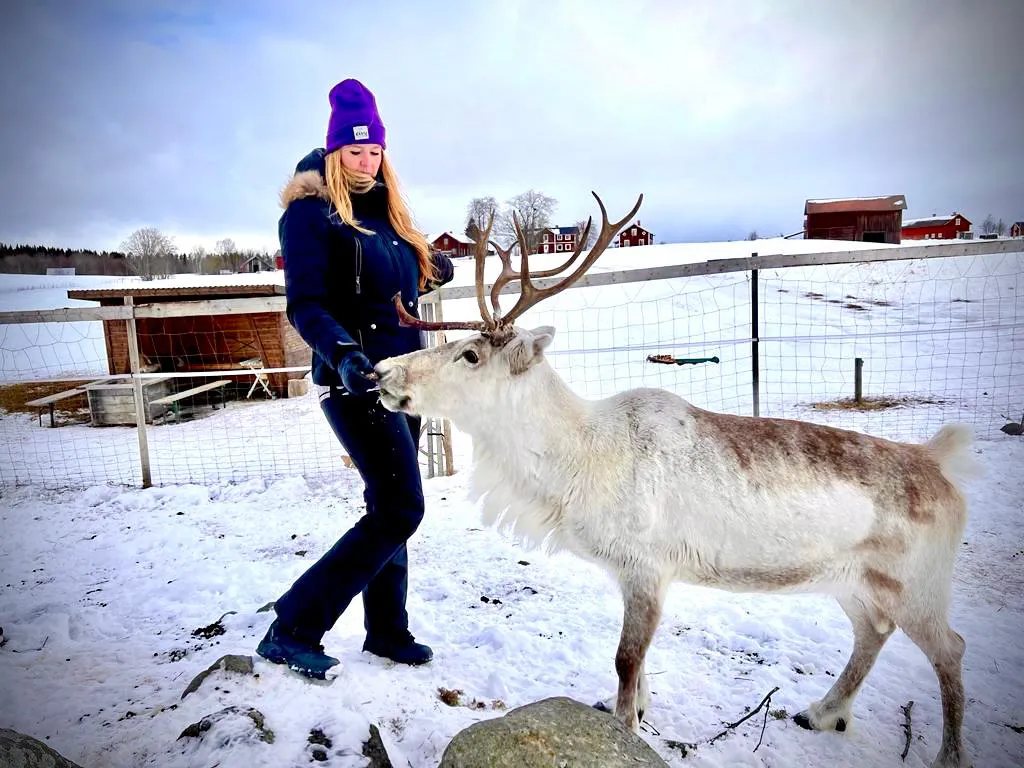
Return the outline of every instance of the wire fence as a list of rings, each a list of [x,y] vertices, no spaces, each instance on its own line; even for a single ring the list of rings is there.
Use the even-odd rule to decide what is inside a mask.
[[[981,437],[1004,438],[999,428],[1024,413],[1024,242],[992,241],[791,255],[772,255],[587,275],[575,286],[530,309],[517,323],[524,326],[552,325],[557,333],[548,354],[551,364],[579,395],[598,399],[632,387],[662,387],[701,407],[730,413],[805,419],[898,439],[921,440],[947,421],[970,422]],[[320,411],[316,388],[308,386],[309,352],[284,319],[284,297],[271,297],[0,313],[0,485],[38,484],[66,488],[103,484],[259,483],[282,477],[331,475],[347,461]],[[474,288],[447,286],[423,300],[420,313],[450,320],[478,318]],[[429,476],[452,470],[450,426],[433,421],[426,423],[422,460]]]

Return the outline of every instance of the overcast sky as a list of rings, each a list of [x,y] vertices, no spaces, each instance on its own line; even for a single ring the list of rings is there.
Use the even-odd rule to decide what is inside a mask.
[[[0,81],[3,115],[0,148],[0,241],[114,249],[135,227],[154,226],[173,236],[181,249],[231,236],[241,246],[277,249],[278,194],[301,155],[324,142],[330,86],[347,77],[359,78],[377,95],[392,158],[422,230],[461,230],[470,198],[491,194],[500,201],[531,187],[558,199],[554,224],[570,224],[597,210],[589,190],[600,193],[614,215],[645,193],[639,218],[662,241],[740,239],[753,229],[766,236],[799,231],[806,198],[906,194],[909,217],[958,210],[978,224],[986,214],[1024,221],[1024,2],[1020,0],[620,0],[376,0],[372,2],[72,0],[61,2],[12,0],[0,12]]]

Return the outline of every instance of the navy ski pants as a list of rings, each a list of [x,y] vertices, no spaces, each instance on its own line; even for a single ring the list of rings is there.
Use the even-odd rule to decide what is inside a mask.
[[[418,527],[425,511],[418,457],[420,418],[387,411],[374,396],[355,397],[333,387],[329,396],[325,395],[320,403],[330,425],[364,481],[365,514],[274,603],[279,619],[297,634],[315,643],[332,627],[356,595],[362,593],[367,636],[384,638],[403,634],[408,628],[406,601],[408,585],[408,563],[406,543]]]

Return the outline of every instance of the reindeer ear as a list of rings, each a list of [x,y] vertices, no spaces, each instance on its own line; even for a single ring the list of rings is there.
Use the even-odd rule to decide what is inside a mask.
[[[516,375],[521,374],[539,360],[543,352],[550,344],[554,337],[555,329],[550,326],[543,326],[527,332],[518,334],[506,348],[511,374]]]
[[[530,333],[533,337],[534,354],[541,352],[549,346],[553,340],[556,329],[551,326],[541,326],[531,330]]]

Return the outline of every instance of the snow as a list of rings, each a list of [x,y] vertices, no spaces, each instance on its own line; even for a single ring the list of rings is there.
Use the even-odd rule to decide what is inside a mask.
[[[280,437],[302,419],[323,421],[307,401],[298,398],[231,408],[178,427],[183,444],[164,443],[166,459],[191,460],[149,490],[94,484],[73,492],[36,485],[0,489],[0,623],[6,643],[0,650],[0,724],[35,736],[85,767],[286,766],[310,762],[309,733],[318,728],[332,740],[328,765],[357,765],[370,722],[378,725],[394,765],[434,768],[451,737],[470,724],[547,696],[567,695],[590,704],[615,692],[614,654],[621,622],[621,600],[608,575],[572,555],[527,551],[483,525],[468,497],[471,446],[455,432],[455,476],[424,480],[427,516],[410,543],[410,613],[415,636],[435,648],[435,661],[422,668],[404,668],[362,653],[362,610],[356,600],[323,641],[342,663],[336,680],[315,684],[254,656],[254,648],[273,616],[258,610],[274,599],[361,515],[359,476],[329,456],[331,470],[319,474],[279,473],[276,455],[251,465],[252,455],[238,452],[238,466],[223,466],[221,433],[253,425]],[[854,704],[855,721],[846,733],[808,733],[786,718],[769,717],[760,749],[761,714],[710,746],[706,742],[778,685],[770,709],[792,715],[823,695],[843,667],[853,642],[847,620],[835,603],[823,597],[742,595],[675,584],[646,664],[654,699],[641,735],[673,766],[926,766],[942,739],[937,680],[923,654],[898,631],[886,645]],[[989,431],[973,447],[987,473],[967,486],[970,517],[955,575],[951,624],[967,641],[965,741],[976,766],[1024,765],[1024,586],[1022,518],[1024,440]],[[1019,286],[1019,257],[1003,257],[998,275],[975,283],[984,302],[952,305],[913,293],[914,302],[840,321],[825,302],[810,303],[798,317],[782,314],[768,332],[779,337],[810,324],[842,345],[861,332],[900,333],[943,326],[950,311],[976,332],[950,354],[986,361],[964,387],[985,387],[1011,365],[985,325],[1012,325],[1021,317],[1020,300],[1003,289]],[[804,275],[834,280],[835,290],[877,299],[905,298],[915,276],[957,282],[980,266],[945,262],[808,268]],[[771,245],[809,251],[844,247],[849,244],[781,240],[636,248],[604,254],[598,268],[608,270],[776,252]],[[584,318],[612,300],[611,288],[560,293],[553,360],[560,366],[593,338]],[[79,453],[77,439],[134,440],[133,430],[36,429],[32,417],[2,418],[13,461],[35,441],[61,439],[69,461]],[[3,276],[0,289],[4,309],[71,305],[60,290],[97,284],[104,279]],[[190,723],[231,706],[259,709],[276,738],[269,744],[246,737],[246,718],[224,719],[201,739],[178,736]],[[720,370],[656,366],[647,380],[671,382],[703,404],[715,402]],[[618,358],[597,356],[601,380],[570,379],[587,395],[638,383]],[[257,677],[217,672],[185,700],[180,697],[191,679],[227,653],[253,655]],[[730,337],[747,311],[738,303],[706,312],[700,331],[710,339]],[[779,387],[843,386],[807,354]],[[901,376],[928,378],[918,365],[946,366],[947,358],[912,355]],[[869,417],[840,413],[818,415],[850,428],[874,430]],[[627,321],[599,330],[618,346],[633,343]],[[913,737],[905,764],[902,706],[912,699]],[[636,285],[638,302],[680,286],[669,280],[662,286]],[[463,690],[461,706],[442,704],[438,688]],[[225,633],[205,639],[192,633],[220,619]],[[322,428],[323,441],[307,448],[323,456],[337,449]],[[445,318],[456,319],[471,301],[446,303]],[[669,742],[704,742],[684,758]],[[458,265],[456,282],[471,283],[472,265]],[[709,276],[691,282],[705,287],[737,276]],[[686,339],[688,328],[668,327],[668,340]],[[785,407],[769,387],[763,407]],[[911,334],[900,341],[902,350],[926,343]],[[549,322],[553,315],[540,307],[531,320]],[[886,429],[908,438],[920,427]],[[696,298],[684,291],[676,299],[685,306]],[[942,345],[957,347],[957,336],[942,337]],[[150,446],[159,445],[160,430],[150,431]]]
[[[403,668],[361,653],[361,605],[356,601],[325,639],[326,648],[343,662],[333,683],[311,683],[257,658],[255,678],[216,673],[184,701],[179,698],[191,679],[225,653],[251,654],[272,616],[256,610],[275,597],[358,517],[360,488],[355,475],[340,470],[336,479],[317,485],[298,479],[130,490],[96,487],[80,495],[25,489],[4,493],[0,610],[7,644],[0,652],[0,724],[34,735],[84,766],[283,766],[303,763],[309,730],[320,727],[337,749],[357,755],[371,721],[379,726],[395,765],[434,766],[454,733],[474,722],[502,714],[491,702],[513,707],[561,694],[591,703],[614,693],[613,659],[622,609],[614,586],[605,574],[572,556],[523,551],[480,526],[477,513],[466,501],[466,473],[426,482],[427,517],[410,544],[410,611],[416,635],[435,649],[435,660],[423,669]],[[843,665],[852,642],[846,619],[834,603],[821,597],[742,596],[678,585],[672,589],[647,665],[654,700],[643,736],[673,766],[893,766],[903,746],[901,705],[913,699],[914,738],[906,766],[927,766],[939,744],[941,718],[936,680],[924,656],[898,632],[888,643],[855,704],[855,724],[846,734],[805,732],[789,720],[769,719],[763,746],[754,754],[762,719],[754,717],[732,735],[683,758],[666,744],[708,739],[779,685],[770,707],[793,714],[823,694]],[[1019,641],[1024,597],[1020,527],[1020,468],[1024,462],[1024,442],[1009,438],[977,446],[990,476],[968,490],[972,513],[957,573],[951,623],[967,639],[965,738],[976,765],[1019,765],[1024,757],[1021,736],[1009,727],[1022,725],[1024,652]],[[273,744],[241,742],[215,750],[211,740],[175,740],[186,726],[228,706],[256,707],[277,736]],[[440,687],[463,690],[465,702],[484,701],[486,709],[445,706],[436,695]],[[190,634],[228,612],[223,635],[205,641]]]
[[[855,197],[831,198],[808,199],[806,203],[813,204],[852,201],[866,201],[885,200],[897,196],[886,195],[881,196]],[[903,199],[894,200],[894,204],[899,205],[903,203]]]
[[[949,215],[938,215],[909,219],[903,219],[902,224],[903,228],[926,225],[939,225],[948,223],[958,215],[954,213]]]

